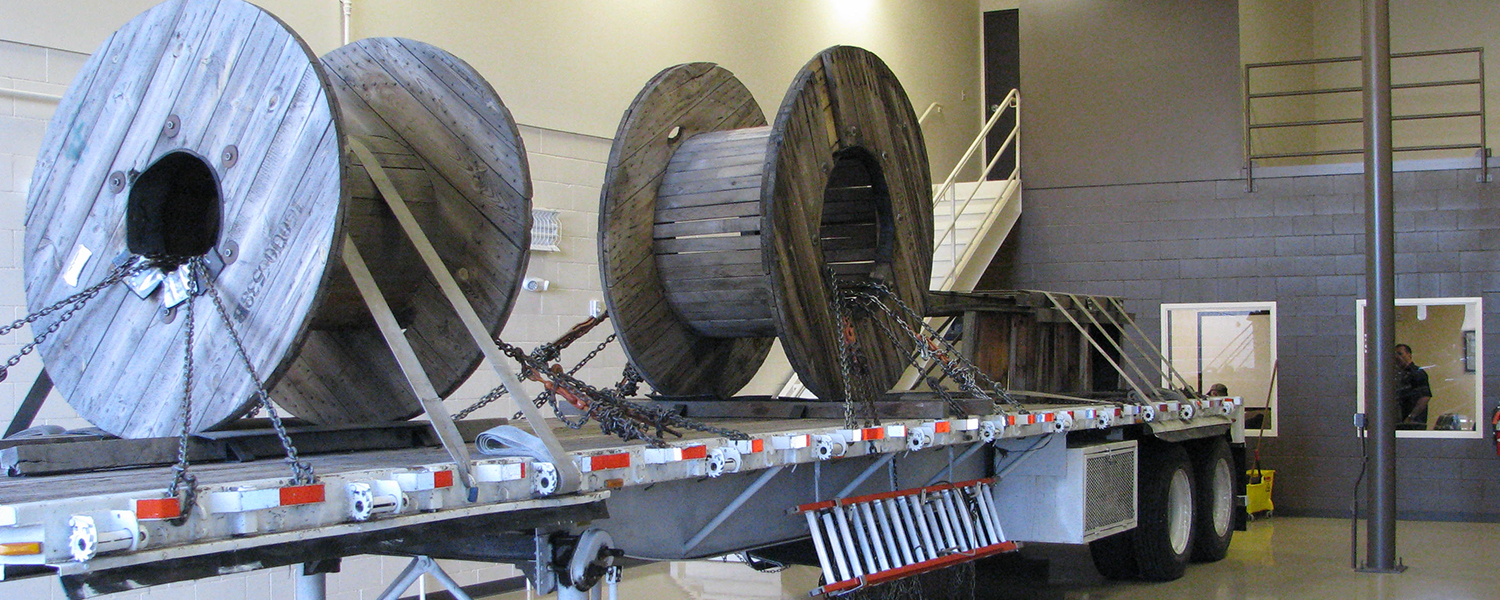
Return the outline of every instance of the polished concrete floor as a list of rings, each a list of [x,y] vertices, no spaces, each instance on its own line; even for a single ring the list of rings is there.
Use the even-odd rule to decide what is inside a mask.
[[[1375,600],[1379,599],[1492,600],[1500,598],[1500,525],[1491,523],[1399,522],[1397,534],[1397,554],[1408,568],[1403,574],[1359,573],[1350,568],[1349,538],[1350,528],[1348,520],[1274,517],[1251,522],[1249,531],[1236,533],[1228,558],[1218,563],[1193,565],[1183,579],[1166,583],[1108,582],[1094,572],[1086,549],[1067,546],[1033,546],[1026,551],[1033,558],[1051,558],[1048,581],[1019,589],[1010,585],[989,597],[1046,600],[1167,600],[1171,599],[1244,600]],[[1359,549],[1363,558],[1363,537]]]
[[[1228,558],[1218,563],[1194,565],[1183,579],[1166,583],[1110,582],[1095,573],[1085,547],[1035,544],[1022,551],[1022,560],[1013,560],[1004,573],[979,573],[976,599],[1072,600],[1384,600],[1389,599],[1500,600],[1500,524],[1480,523],[1401,522],[1398,526],[1398,553],[1409,568],[1402,574],[1363,574],[1350,569],[1348,520],[1274,517],[1253,521],[1248,532],[1237,532]],[[700,562],[657,564],[626,570],[619,597],[625,599],[737,600],[806,598],[806,591],[817,585],[817,569],[798,567],[776,574],[758,573],[739,563]],[[527,594],[520,592],[496,598],[526,598]],[[1003,565],[988,565],[991,572]]]

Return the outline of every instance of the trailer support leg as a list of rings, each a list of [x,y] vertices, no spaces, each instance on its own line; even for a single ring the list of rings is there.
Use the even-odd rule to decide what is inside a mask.
[[[456,581],[455,581],[431,558],[427,556],[417,556],[409,563],[397,578],[377,599],[382,600],[396,600],[414,583],[422,576],[428,574],[433,575],[456,600],[473,600]]]
[[[304,572],[297,577],[295,596],[296,600],[326,600],[326,573],[315,573],[309,574]]]

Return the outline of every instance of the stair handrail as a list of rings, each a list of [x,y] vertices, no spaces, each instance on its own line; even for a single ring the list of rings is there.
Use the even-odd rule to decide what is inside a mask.
[[[1012,89],[1001,103],[993,107],[993,113],[940,188],[934,196],[934,205],[938,202],[955,184],[960,173],[969,163],[982,144],[986,137],[998,122],[1000,118],[1008,107],[1017,107],[1018,115],[1019,89]],[[1019,119],[1017,119],[1017,130],[1019,127]]]

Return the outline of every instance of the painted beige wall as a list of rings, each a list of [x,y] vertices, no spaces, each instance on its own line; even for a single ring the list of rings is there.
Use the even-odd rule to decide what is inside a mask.
[[[1241,48],[1245,62],[1275,60],[1355,56],[1360,55],[1361,0],[1241,0]],[[1500,4],[1490,0],[1391,0],[1391,46],[1393,52],[1482,47],[1492,51],[1500,48]],[[1471,142],[1477,138],[1478,119],[1450,119],[1423,123],[1399,122],[1394,126],[1396,145],[1408,145]],[[1394,91],[1393,98],[1394,112],[1404,114],[1474,110],[1478,105],[1477,87],[1454,90]],[[1472,56],[1459,63],[1452,59],[1394,60],[1392,67],[1394,82],[1474,78],[1477,70]],[[1358,62],[1343,65],[1289,69],[1283,74],[1323,88],[1361,85]],[[1360,125],[1321,126],[1301,135],[1312,139],[1290,140],[1285,143],[1303,143],[1307,149],[1358,148],[1362,143]],[[1362,107],[1359,93],[1319,97],[1313,104],[1311,119],[1359,117]],[[1500,98],[1500,69],[1493,58],[1486,64],[1487,102],[1492,108]],[[1472,150],[1440,153],[1398,154],[1397,160],[1472,156]],[[1500,123],[1489,119],[1488,138],[1500,136]],[[1321,160],[1321,162],[1359,162],[1358,155]]]
[[[977,0],[905,2],[898,0],[673,0],[537,2],[514,0],[353,0],[351,37],[404,36],[438,45],[471,63],[492,83],[520,123],[542,128],[612,138],[621,115],[644,83],[659,70],[683,62],[714,61],[738,74],[768,114],[774,112],[796,72],[820,49],[839,44],[862,46],[880,55],[900,78],[919,115],[931,102],[941,103],[944,110],[923,123],[934,170],[945,176],[977,131],[980,117],[979,12]],[[142,0],[69,0],[39,5],[19,0],[0,0],[0,39],[90,53],[112,31],[154,3]],[[290,24],[320,55],[338,46],[341,35],[338,0],[263,0],[257,3]]]

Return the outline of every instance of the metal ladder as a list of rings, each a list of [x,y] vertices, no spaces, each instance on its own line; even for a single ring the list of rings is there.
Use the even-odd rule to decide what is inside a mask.
[[[1017,549],[1016,543],[1007,541],[999,522],[992,494],[993,478],[982,479],[845,498],[800,505],[790,512],[804,514],[826,583],[809,594],[841,594],[866,586],[894,580]]]

